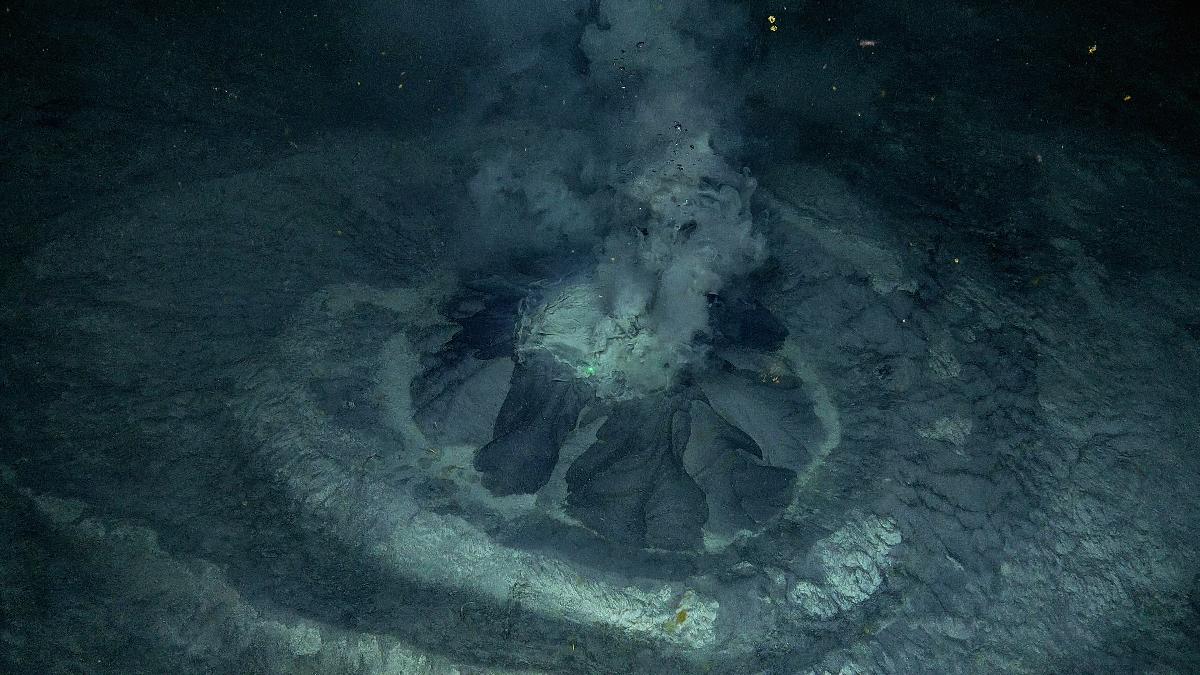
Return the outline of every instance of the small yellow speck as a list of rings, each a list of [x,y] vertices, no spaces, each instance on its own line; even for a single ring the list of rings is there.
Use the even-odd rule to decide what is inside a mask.
[[[401,84],[398,84],[398,89],[402,89],[404,88],[404,84],[403,83],[399,83]]]
[[[767,21],[772,24],[776,23],[777,18],[773,15],[770,15],[767,17]]]
[[[1125,95],[1122,100],[1125,102],[1127,102],[1131,101],[1132,97],[1131,95]]]
[[[960,263],[960,259],[956,257],[952,259],[954,264],[958,264]]]
[[[778,26],[773,24],[773,25],[770,26],[770,30],[773,32],[777,32],[778,30]]]
[[[1088,47],[1088,55],[1095,54],[1098,48],[1098,45],[1094,44]]]

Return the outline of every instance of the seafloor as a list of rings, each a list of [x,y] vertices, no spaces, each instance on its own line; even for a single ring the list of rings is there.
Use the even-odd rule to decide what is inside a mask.
[[[564,317],[528,310],[574,299],[574,252],[536,245],[536,263],[513,263],[525,238],[472,246],[463,219],[514,218],[480,206],[481,168],[503,154],[502,190],[542,223],[559,207],[590,228],[615,212],[587,162],[536,194],[529,175],[566,175],[567,155],[590,154],[601,134],[548,128],[535,83],[560,79],[546,59],[561,52],[584,84],[560,103],[611,113],[591,25],[623,26],[610,2],[585,3],[559,27],[525,14],[510,22],[476,2],[412,15],[320,4],[12,2],[0,11],[0,213],[5,231],[0,263],[0,673],[1200,673],[1200,210],[1197,50],[1172,7],[1109,3],[849,3],[741,4],[745,25],[705,27],[696,2],[646,34],[712,45],[745,28],[736,64],[715,53],[708,82],[737,81],[738,101],[718,113],[739,119],[737,150],[724,159],[757,187],[701,192],[754,224],[754,266],[730,269],[701,354],[651,394],[623,390],[622,367],[569,362],[577,341]],[[647,98],[660,76],[693,93],[705,80],[630,63]],[[537,42],[541,61],[483,57]],[[386,39],[387,26],[424,23],[422,38]],[[657,134],[690,133],[671,118]]]

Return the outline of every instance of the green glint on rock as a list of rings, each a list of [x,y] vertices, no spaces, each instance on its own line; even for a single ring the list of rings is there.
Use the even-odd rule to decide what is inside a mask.
[[[589,377],[593,376],[595,373],[595,367],[593,366],[587,366],[584,370],[585,374]]]

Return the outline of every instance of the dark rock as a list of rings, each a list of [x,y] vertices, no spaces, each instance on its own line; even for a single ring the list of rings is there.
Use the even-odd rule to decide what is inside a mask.
[[[711,312],[711,322],[718,345],[734,345],[754,349],[770,351],[780,347],[788,334],[787,328],[763,305],[758,301],[734,297],[735,298],[716,298],[713,302]]]
[[[501,407],[509,390],[513,367],[513,360],[505,358],[481,361],[468,356],[429,371],[414,382],[413,403],[416,413],[416,420],[428,439],[439,444],[456,443],[480,446],[492,439],[495,424]]]
[[[712,371],[700,380],[700,386],[712,409],[726,421],[739,429],[755,441],[766,463],[799,471],[808,464],[812,451],[824,437],[824,429],[814,411],[812,402],[804,386],[796,380],[786,380],[781,376],[777,384],[770,372],[754,374],[738,370],[728,371]]]
[[[688,415],[682,397],[666,396],[659,400],[639,400],[616,404],[597,434],[597,441],[567,471],[569,511],[594,530],[618,542],[638,546],[678,550],[696,547],[701,543],[702,527],[708,515],[703,491],[683,468],[682,457],[689,433]]]
[[[704,491],[709,514],[706,529],[718,534],[731,535],[742,529],[754,529],[779,514],[790,499],[795,473],[787,469],[765,465],[759,460],[762,452],[751,438],[721,418],[706,403],[695,401],[690,405],[691,431],[683,459],[685,469]]]
[[[514,368],[511,386],[497,417],[492,441],[476,452],[474,465],[484,475],[483,484],[495,494],[530,494],[541,488],[549,478],[558,459],[559,450],[568,433],[576,426],[578,415],[592,394],[586,386],[568,377],[558,377],[556,366],[539,360],[527,360]]]

